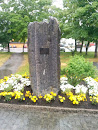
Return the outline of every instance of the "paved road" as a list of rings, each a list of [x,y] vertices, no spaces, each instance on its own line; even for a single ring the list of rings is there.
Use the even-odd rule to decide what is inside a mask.
[[[19,53],[23,52],[23,48],[10,48],[10,52],[14,52]],[[95,52],[95,46],[92,46],[88,48],[88,52]],[[86,50],[86,48],[84,46],[82,49],[82,52],[85,52]],[[26,48],[24,48],[24,52],[28,52],[28,49]],[[66,52],[71,52],[69,48],[68,50],[66,47]],[[3,51],[7,52],[9,50],[6,49]],[[77,48],[77,51],[80,51],[80,48]]]
[[[7,75],[14,74],[16,72],[18,68],[21,64],[23,60],[23,54],[21,53],[13,53],[11,57],[5,62],[3,66],[0,67],[0,78],[3,78],[5,76],[9,76]]]
[[[10,48],[10,52],[18,53],[22,53],[23,52],[23,48]],[[26,48],[24,48],[24,52],[28,52],[28,49]],[[4,49],[3,52],[8,52],[8,49]]]
[[[3,108],[1,106],[0,111],[0,130],[98,130],[98,114],[86,113],[69,113],[63,112],[44,111],[44,110],[42,111],[34,109],[28,110],[29,109],[22,110],[24,109],[18,110],[20,109]]]

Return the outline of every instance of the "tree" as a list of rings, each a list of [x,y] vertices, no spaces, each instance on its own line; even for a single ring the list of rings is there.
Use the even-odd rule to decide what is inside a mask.
[[[98,41],[96,41],[95,48],[95,53],[94,57],[97,57],[97,51],[98,45]]]
[[[12,39],[12,34],[8,31],[10,28],[10,22],[8,17],[9,15],[9,13],[1,12],[0,13],[0,42],[3,46],[4,47],[8,45],[10,40]],[[8,50],[9,52],[9,47]]]
[[[38,21],[42,21],[44,19],[48,18],[49,14],[50,16],[49,9],[50,5],[52,4],[52,0],[38,0],[40,1],[36,0],[12,0],[8,1],[8,3],[3,2],[1,5],[2,9],[0,13],[2,13],[2,17],[0,14],[0,18],[1,20],[3,16],[3,21],[7,22],[8,24],[3,23],[5,22],[0,23],[0,26],[4,27],[5,28],[6,28],[6,31],[4,31],[5,29],[0,29],[1,33],[4,37],[4,35],[8,35],[9,34],[10,36],[7,41],[12,40],[10,39],[15,39],[15,41],[19,41],[20,39],[20,41],[25,43],[27,38],[27,31],[28,25],[29,23],[37,20]],[[1,34],[1,38],[1,39],[3,38]],[[7,17],[4,16],[6,15]]]
[[[88,43],[86,45],[86,56],[87,54],[87,53],[89,45],[90,42],[88,40]]]
[[[89,41],[93,41],[95,42],[98,38],[98,30],[97,32],[98,26],[98,12],[97,14],[98,8],[98,2],[95,0],[89,0],[91,1],[85,0],[64,0],[64,7],[66,7],[64,11],[66,11],[66,15],[65,22],[67,18],[67,22],[65,23],[65,27],[64,32],[65,36],[74,38],[75,39],[81,40],[81,39]]]

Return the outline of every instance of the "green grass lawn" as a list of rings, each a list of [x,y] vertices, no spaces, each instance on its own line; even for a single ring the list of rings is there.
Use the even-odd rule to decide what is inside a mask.
[[[21,66],[19,67],[17,73],[22,75],[26,73],[28,76],[29,74],[29,67],[28,58],[28,54],[24,53],[24,59]]]
[[[68,62],[70,59],[72,55],[72,54],[73,53],[69,52],[64,53],[66,52],[61,52],[60,54],[61,68],[62,69],[64,69],[68,63]],[[78,52],[74,53],[78,55],[83,55],[83,57],[87,60],[91,62],[98,62],[98,57],[96,58],[94,58],[94,52],[88,52],[88,55],[85,55],[85,52],[82,52],[81,54]]]
[[[28,54],[26,53],[24,53],[24,59],[21,66],[19,68],[17,72],[17,73],[22,75],[22,74],[26,73],[29,74],[29,69],[28,58]],[[70,59],[72,55],[72,54],[73,53],[69,52],[64,53],[66,52],[61,52],[60,55],[61,66],[61,70],[65,68],[68,63],[68,62]],[[11,55],[11,53],[5,52],[7,53],[3,52],[0,52],[0,65],[1,67],[4,63],[5,62],[8,60]],[[88,60],[91,62],[98,62],[98,58],[93,58],[94,56],[94,52],[88,52],[88,53],[87,57],[84,52],[81,54],[82,55]],[[76,54],[81,55],[80,54],[78,51]]]
[[[28,54],[26,53],[24,53],[24,60],[22,64],[19,68],[17,72],[19,74],[24,74],[25,73],[29,74],[29,69],[28,58]],[[61,52],[60,54],[61,68],[62,69],[64,69],[68,63],[68,62],[70,59],[72,55],[72,54],[73,53],[69,52],[64,53],[66,52]],[[94,56],[94,52],[88,52],[88,54],[86,57],[85,53],[80,54],[82,55],[88,60],[91,62],[98,62],[98,58],[93,58]],[[80,55],[79,51],[78,53],[75,53],[79,55]]]
[[[12,53],[5,52],[7,53],[3,52],[0,52],[0,67],[10,58],[11,54]]]

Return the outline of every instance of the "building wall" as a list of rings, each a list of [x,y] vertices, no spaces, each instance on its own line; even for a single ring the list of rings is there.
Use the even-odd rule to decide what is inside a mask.
[[[10,47],[15,48],[23,48],[23,44],[25,48],[27,48],[27,44],[21,43],[9,43]]]

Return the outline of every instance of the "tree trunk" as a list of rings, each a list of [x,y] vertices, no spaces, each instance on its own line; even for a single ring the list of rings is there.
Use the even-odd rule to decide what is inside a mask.
[[[24,47],[25,41],[24,39],[23,48],[23,53],[24,51]]]
[[[10,52],[9,42],[8,45],[8,52]]]
[[[24,51],[24,43],[23,45],[23,53]]]
[[[75,38],[75,53],[77,51],[77,47],[76,40]]]
[[[80,53],[82,53],[83,41],[82,39],[82,44],[80,49]]]
[[[72,56],[74,56],[75,52],[76,51],[72,51]]]
[[[87,53],[90,41],[89,43],[89,40],[86,46],[86,56],[87,54]]]
[[[97,57],[97,53],[98,43],[96,40],[95,47],[95,53],[94,57]]]

